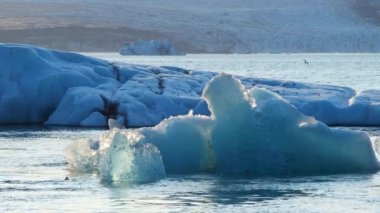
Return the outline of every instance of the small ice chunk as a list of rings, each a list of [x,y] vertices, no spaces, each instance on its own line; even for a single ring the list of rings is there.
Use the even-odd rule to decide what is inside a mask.
[[[120,129],[125,129],[125,127],[120,121],[113,119],[108,119],[108,126],[110,130],[115,129],[113,128]]]

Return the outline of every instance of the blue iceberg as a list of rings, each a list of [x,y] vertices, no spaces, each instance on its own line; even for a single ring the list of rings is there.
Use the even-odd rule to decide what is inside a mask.
[[[330,174],[358,172],[371,172],[379,170],[379,163],[369,137],[364,133],[330,128],[312,117],[304,115],[280,96],[266,89],[258,88],[247,90],[241,82],[231,75],[221,74],[211,79],[206,85],[202,96],[209,106],[210,116],[188,114],[167,118],[155,126],[136,129],[121,129],[115,128],[107,132],[97,141],[92,140],[75,142],[69,145],[66,151],[71,169],[79,170],[88,169],[99,171],[103,179],[108,181],[145,182],[158,180],[168,174],[206,173],[232,175],[307,175]]]
[[[114,119],[122,123],[127,127],[137,127],[154,126],[170,116],[185,115],[191,110],[195,114],[210,115],[207,103],[201,96],[207,82],[219,73],[205,72],[172,67],[156,67],[118,63],[114,63],[73,53],[51,50],[32,46],[16,44],[0,44],[0,125],[17,124],[33,124],[75,126],[107,126],[108,119]],[[329,125],[380,125],[380,90],[370,90],[357,92],[350,88],[336,86],[309,84],[285,81],[235,76],[247,89],[254,88],[263,88],[278,94],[304,114],[311,116]]]

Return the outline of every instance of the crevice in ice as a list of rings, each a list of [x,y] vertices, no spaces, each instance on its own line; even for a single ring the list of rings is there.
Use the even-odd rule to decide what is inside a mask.
[[[101,95],[100,97],[101,97],[104,103],[104,110],[102,114],[104,115],[106,119],[106,123],[108,123],[108,120],[111,119],[116,119],[118,115],[118,111],[119,103],[110,100],[105,97],[106,96]]]
[[[158,86],[159,90],[160,90],[158,94],[161,95],[163,94],[165,86],[164,85],[164,79],[161,74],[157,75],[159,76],[158,81]]]
[[[165,83],[164,78],[160,70],[156,68],[152,68],[154,69],[151,69],[153,73],[157,76],[158,82],[158,87],[159,91],[157,92],[156,93],[156,94],[161,95],[164,93],[165,86],[164,83]]]
[[[115,75],[116,80],[120,82],[120,71],[119,66],[118,66],[114,63],[110,63],[110,64],[112,67],[113,74]]]

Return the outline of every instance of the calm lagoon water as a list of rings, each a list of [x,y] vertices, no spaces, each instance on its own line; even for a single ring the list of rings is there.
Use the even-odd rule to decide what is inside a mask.
[[[64,152],[65,146],[73,141],[86,138],[96,138],[103,133],[103,129],[62,128],[42,127],[16,127],[0,127],[0,212],[51,212],[79,211],[88,212],[238,212],[349,212],[353,211],[380,212],[380,173],[275,178],[271,177],[250,178],[244,177],[228,177],[204,174],[169,176],[165,179],[155,183],[135,185],[115,185],[102,183],[96,173],[92,174],[76,173],[68,170]],[[317,54],[265,55],[220,55],[202,56],[196,55],[172,57],[120,57],[115,54],[94,54],[103,58],[140,64],[181,66],[193,69],[220,71],[250,76],[344,85],[359,89],[380,88],[377,84],[380,80],[380,54]],[[380,127],[350,127],[350,129],[367,132],[373,139],[380,136]],[[303,59],[308,59],[309,65],[304,64]],[[68,181],[63,180],[67,175]]]
[[[202,55],[204,54],[181,56],[122,56],[117,53],[85,53],[88,55],[108,60],[136,64],[144,64],[154,66],[173,66],[196,70],[222,72],[251,77],[255,77],[306,82],[313,83],[348,86],[358,90],[369,89],[380,89],[380,54],[301,54],[274,54],[222,55]],[[303,61],[306,60],[308,64]]]
[[[0,212],[54,211],[115,212],[180,212],[184,211],[203,212],[207,211],[215,212],[340,212],[361,211],[378,212],[380,208],[380,173],[372,174],[356,174],[319,176],[271,178],[271,177],[252,178],[242,177],[225,177],[203,174],[176,176],[169,176],[165,179],[155,183],[136,185],[112,185],[101,182],[97,174],[74,173],[68,170],[64,154],[64,149],[66,145],[75,140],[92,137],[98,137],[104,130],[29,127],[0,127]],[[361,131],[366,131],[375,137],[380,135],[380,128],[370,128],[352,128]],[[65,181],[66,175],[71,180]]]

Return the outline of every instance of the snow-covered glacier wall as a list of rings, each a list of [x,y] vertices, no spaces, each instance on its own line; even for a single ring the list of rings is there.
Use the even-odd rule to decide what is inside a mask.
[[[191,109],[194,114],[210,115],[207,103],[202,99],[201,95],[207,82],[218,73],[205,72],[172,67],[155,67],[140,65],[122,64],[114,63],[73,53],[62,52],[31,46],[12,44],[0,44],[0,124],[32,124],[86,126],[106,126],[109,118],[114,118],[128,127],[152,126],[171,116],[188,114]],[[302,112],[330,125],[380,125],[380,91],[374,90],[363,91],[358,93],[351,88],[325,85],[320,85],[256,78],[246,78],[237,76],[247,89],[256,88],[265,88],[278,94]]]

